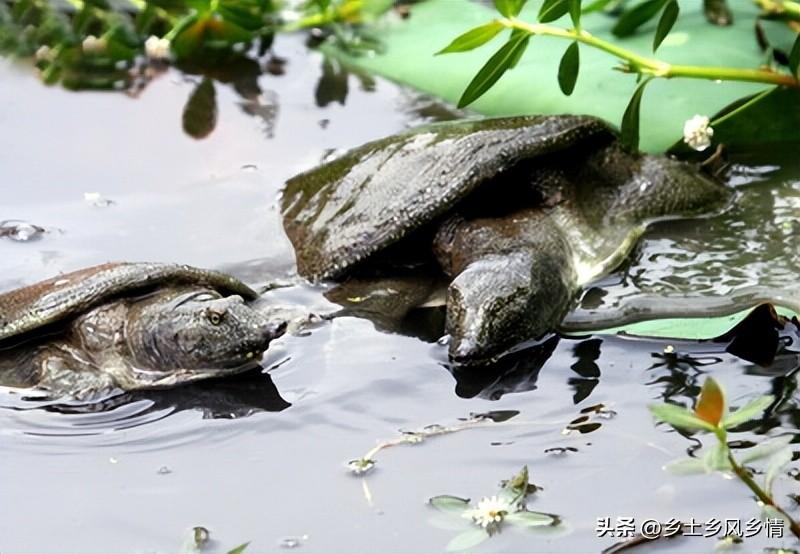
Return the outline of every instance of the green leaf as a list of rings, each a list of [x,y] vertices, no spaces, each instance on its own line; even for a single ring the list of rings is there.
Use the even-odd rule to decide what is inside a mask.
[[[718,383],[711,376],[704,381],[695,410],[695,414],[701,419],[715,427],[719,425],[723,418],[727,409],[725,396],[724,392]]]
[[[475,76],[464,91],[458,103],[458,108],[462,108],[472,103],[490,89],[515,61],[519,59],[520,54],[527,46],[530,34],[519,34],[510,38],[486,63]]]
[[[570,9],[570,0],[545,0],[542,5],[538,14],[538,21],[542,23],[547,23],[558,19],[567,13]]]
[[[474,528],[460,534],[453,538],[446,546],[446,550],[449,552],[465,550],[471,548],[480,544],[490,537],[487,532],[481,528]]]
[[[529,491],[529,472],[526,464],[520,471],[510,479],[504,483],[502,490],[500,492],[500,496],[506,500],[510,504],[517,505],[524,501]]]
[[[526,42],[524,47],[517,50],[510,62],[509,61],[508,70],[514,69],[522,57],[527,47],[527,41],[530,36],[526,31],[519,29],[514,29],[511,35],[510,40],[517,40],[522,38],[526,38]]]
[[[715,471],[726,471],[732,468],[728,457],[729,449],[726,443],[717,443],[704,454],[702,461],[705,467],[708,472]]]
[[[616,0],[596,0],[588,5],[582,9],[583,14],[587,14],[590,13],[604,10],[612,1],[618,1]]]
[[[573,42],[566,50],[560,61],[558,73],[558,80],[561,91],[568,96],[572,94],[578,77],[580,61],[579,58],[579,46],[578,42]]]
[[[754,447],[745,450],[736,457],[739,463],[743,464],[768,457],[774,454],[790,444],[794,435],[783,435],[764,442]]]
[[[649,406],[650,411],[656,419],[667,423],[679,429],[692,430],[701,430],[714,431],[714,426],[696,416],[693,412],[685,408],[672,404],[663,403]]]
[[[496,9],[505,17],[512,18],[518,15],[527,1],[528,0],[494,0]]]
[[[508,514],[504,519],[507,522],[516,525],[527,527],[549,526],[558,523],[558,518],[552,515],[539,512],[529,511],[519,511]]]
[[[765,477],[765,489],[768,495],[772,495],[772,489],[774,481],[785,467],[793,460],[793,452],[791,448],[785,447],[777,452],[770,458]]]
[[[702,459],[692,458],[683,458],[667,463],[664,467],[665,470],[674,475],[682,476],[685,475],[704,474],[708,472],[706,465]]]
[[[248,546],[249,545],[249,541],[242,544],[227,552],[227,554],[243,554]]]
[[[435,54],[438,55],[447,53],[462,52],[472,50],[486,43],[496,36],[504,27],[500,22],[495,20],[487,24],[474,28],[459,36],[443,49]]]
[[[564,334],[579,334],[583,335],[587,332],[598,334],[614,334],[623,333],[634,336],[656,338],[665,338],[695,340],[713,339],[722,335],[729,331],[751,313],[752,309],[748,308],[730,315],[710,317],[665,318],[649,320],[616,327],[602,328],[588,324],[584,321],[576,322],[571,320],[569,314],[562,324],[560,332]],[[779,314],[790,318],[796,315],[792,310],[781,307],[775,307]],[[715,139],[719,136],[715,127]]]
[[[727,429],[733,428],[757,417],[774,401],[774,397],[770,395],[757,398],[751,401],[737,410],[729,414],[723,419],[722,426]]]
[[[580,28],[581,9],[581,0],[569,0],[569,10],[571,19],[575,28],[578,29]]]
[[[782,521],[786,524],[786,519],[784,515],[779,512],[774,506],[767,504],[763,504],[761,511],[761,516],[762,520],[777,520]]]
[[[431,506],[443,512],[460,514],[469,508],[469,499],[466,499],[449,495],[440,495],[430,498],[428,502]]]
[[[623,115],[621,127],[621,140],[625,145],[634,150],[638,150],[639,146],[640,126],[640,119],[641,99],[646,86],[652,78],[648,78],[640,83],[635,90]]]
[[[668,0],[647,0],[626,11],[622,14],[616,24],[612,29],[612,33],[619,37],[625,37],[634,34],[639,27],[653,18],[659,13],[664,5]]]
[[[799,33],[792,47],[789,58],[789,65],[792,75],[797,79],[799,75],[798,70],[800,67],[800,35]]]
[[[659,20],[653,42],[653,52],[655,52],[669,33],[677,20],[679,13],[679,5],[677,0],[669,0],[666,5]]]

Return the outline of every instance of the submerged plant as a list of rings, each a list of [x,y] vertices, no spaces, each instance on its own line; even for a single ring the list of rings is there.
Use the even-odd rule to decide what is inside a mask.
[[[553,514],[531,511],[527,509],[526,500],[527,496],[538,488],[529,482],[528,469],[526,465],[522,470],[508,481],[501,482],[501,487],[498,494],[483,498],[475,505],[471,505],[469,499],[448,495],[439,495],[429,499],[429,504],[441,512],[464,519],[464,531],[452,539],[446,547],[448,551],[464,550],[479,544],[502,530],[506,524],[521,527],[542,527],[559,525],[561,519]]]
[[[772,396],[764,396],[753,400],[737,410],[729,412],[725,392],[715,380],[709,377],[704,383],[694,411],[672,404],[665,403],[649,406],[655,418],[683,431],[697,431],[713,433],[717,441],[716,445],[707,449],[701,457],[677,460],[667,465],[666,469],[677,474],[708,473],[714,471],[731,472],[752,491],[762,506],[766,517],[772,519],[781,518],[796,537],[800,539],[800,525],[775,500],[772,494],[772,487],[776,478],[792,459],[793,453],[789,446],[795,435],[782,435],[765,441],[745,450],[738,458],[734,456],[727,442],[727,431],[756,418],[775,400]],[[768,459],[762,486],[756,482],[751,471],[742,464],[762,459]]]

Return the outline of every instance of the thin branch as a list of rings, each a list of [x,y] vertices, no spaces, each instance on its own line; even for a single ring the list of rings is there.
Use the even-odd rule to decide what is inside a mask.
[[[675,65],[653,58],[646,57],[597,37],[584,30],[566,29],[544,24],[533,24],[514,18],[502,18],[497,20],[507,28],[521,30],[536,35],[550,36],[579,42],[607,53],[624,61],[623,71],[663,78],[673,78],[677,77],[710,80],[756,82],[790,87],[800,89],[800,80],[787,73],[781,73],[766,69],[753,69],[707,66]]]

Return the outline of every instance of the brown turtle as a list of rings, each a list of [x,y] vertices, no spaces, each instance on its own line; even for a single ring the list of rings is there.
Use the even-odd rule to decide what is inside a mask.
[[[233,276],[183,265],[155,263],[109,263],[66,274],[0,295],[0,384],[15,387],[34,387],[46,390],[53,396],[68,395],[82,397],[111,388],[130,390],[165,387],[206,378],[233,374],[254,366],[272,339],[282,334],[286,322],[270,320],[247,304],[258,296],[252,289]]]
[[[649,222],[658,219],[694,216],[721,209],[731,199],[731,190],[689,164],[665,157],[629,151],[619,142],[617,132],[597,117],[567,115],[520,117],[457,121],[430,125],[365,144],[328,163],[290,179],[283,192],[282,207],[285,229],[294,247],[299,274],[313,281],[347,278],[380,257],[391,259],[402,245],[424,257],[432,254],[448,280],[446,331],[450,335],[449,356],[455,366],[483,365],[522,341],[534,339],[554,329],[569,310],[578,291],[586,283],[615,269],[629,254]]]

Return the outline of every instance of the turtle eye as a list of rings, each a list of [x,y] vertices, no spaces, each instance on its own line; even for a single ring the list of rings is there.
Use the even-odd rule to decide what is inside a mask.
[[[207,315],[208,320],[211,324],[216,326],[221,323],[223,318],[223,314],[212,310],[208,310]]]

